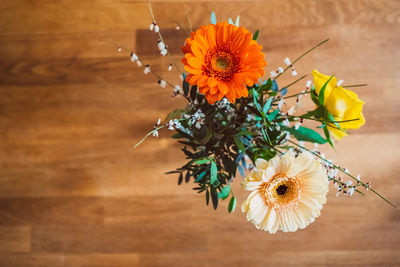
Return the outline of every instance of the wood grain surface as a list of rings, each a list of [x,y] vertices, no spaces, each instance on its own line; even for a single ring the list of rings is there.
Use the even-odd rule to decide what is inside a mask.
[[[193,182],[177,187],[177,177],[163,174],[186,161],[177,145],[169,137],[171,132],[162,130],[159,139],[150,138],[134,152],[131,147],[151,129],[158,117],[164,118],[171,109],[184,106],[185,100],[171,97],[171,88],[160,88],[155,79],[129,61],[129,52],[118,53],[116,44],[137,51],[142,60],[174,83],[180,83],[177,75],[168,72],[169,59],[158,56],[155,34],[147,30],[151,20],[145,1],[115,0],[0,0],[0,266],[66,266],[70,267],[195,266],[400,266],[400,213],[369,192],[366,196],[336,197],[333,186],[321,216],[307,228],[293,233],[272,235],[255,229],[240,210],[228,215],[225,202],[217,211],[205,205],[204,197],[192,192]],[[253,31],[260,29],[259,41],[263,46],[268,63],[267,73],[282,65],[286,55],[292,59],[325,38],[331,39],[328,43],[300,61],[296,68],[299,74],[309,74],[314,67],[324,73],[334,73],[347,84],[369,83],[367,87],[353,89],[366,102],[364,113],[368,124],[336,144],[336,152],[327,147],[322,149],[338,163],[361,175],[389,199],[400,205],[399,175],[400,171],[400,101],[399,95],[400,73],[400,2],[396,0],[343,0],[191,1],[161,0],[153,3],[156,19],[175,59],[179,61],[181,56],[179,49],[186,32],[174,30],[176,21],[186,26],[185,10],[189,14],[195,27],[209,22],[209,14],[213,9],[220,20],[241,15],[241,24]],[[240,189],[238,176],[234,189],[241,203],[248,194]],[[278,82],[283,85],[291,81],[290,75],[286,75]],[[290,90],[298,92],[304,89],[305,81]],[[311,107],[310,101],[303,100],[305,108]]]

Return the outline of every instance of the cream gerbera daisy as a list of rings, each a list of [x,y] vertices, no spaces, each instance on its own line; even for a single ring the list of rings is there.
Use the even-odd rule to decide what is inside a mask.
[[[293,151],[288,151],[282,158],[276,157],[268,161],[261,159],[257,159],[255,169],[249,173],[242,185],[247,191],[252,191],[242,206],[242,211],[247,213],[247,219],[255,224],[258,229],[262,229],[271,233],[276,233],[277,229],[286,232],[295,232],[298,228],[302,229],[315,220],[319,215],[323,205],[326,201],[326,196],[329,184],[326,172],[322,165],[307,152],[303,153],[296,157]]]

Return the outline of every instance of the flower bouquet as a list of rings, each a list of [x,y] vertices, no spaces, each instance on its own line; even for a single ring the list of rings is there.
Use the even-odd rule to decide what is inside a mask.
[[[150,134],[158,138],[158,130],[165,127],[176,132],[172,137],[182,144],[182,150],[188,162],[167,174],[178,174],[178,183],[193,181],[195,185],[194,190],[205,195],[206,204],[212,203],[213,208],[217,209],[219,202],[224,200],[229,201],[228,212],[234,211],[238,203],[231,186],[238,174],[244,177],[242,188],[250,193],[240,208],[257,228],[273,233],[278,231],[291,232],[304,228],[319,216],[328,192],[329,183],[333,183],[338,194],[351,195],[365,191],[372,191],[391,205],[397,207],[379,194],[357,175],[353,175],[345,168],[336,165],[318,150],[319,145],[327,144],[334,148],[334,140],[339,140],[348,134],[347,130],[360,128],[365,122],[362,112],[364,103],[350,88],[364,85],[345,85],[333,75],[324,75],[316,70],[312,71],[313,81],[308,81],[299,94],[289,94],[289,88],[299,84],[304,79],[305,75],[284,86],[278,86],[278,78],[288,72],[294,77],[298,75],[294,65],[303,57],[329,40],[324,40],[292,61],[288,58],[284,58],[285,68],[280,67],[264,79],[266,62],[261,45],[256,42],[260,31],[253,33],[238,24],[240,19],[217,22],[215,14],[211,15],[211,23],[191,32],[182,48],[184,73],[173,60],[163,39],[149,3],[148,4],[153,21],[149,28],[159,36],[158,45],[161,55],[169,56],[171,60],[169,70],[175,69],[182,80],[182,85],[176,85],[167,81],[151,70],[151,66],[144,64],[135,53],[131,53],[131,61],[144,67],[144,74],[151,73],[157,77],[160,87],[173,87],[173,95],[187,99],[187,105],[170,113],[164,123],[159,119],[152,130],[137,144],[136,149]],[[296,115],[296,111],[306,96],[316,106],[304,114]],[[306,119],[318,124],[314,129],[302,124]],[[286,107],[286,101],[291,98],[297,100],[291,108]],[[312,149],[306,147],[305,142],[311,143]]]

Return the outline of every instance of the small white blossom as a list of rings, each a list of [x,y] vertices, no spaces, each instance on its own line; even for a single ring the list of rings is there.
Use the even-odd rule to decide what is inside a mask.
[[[167,49],[164,49],[160,51],[160,54],[163,56],[167,55],[168,52]]]
[[[155,22],[154,22],[152,23],[151,23],[149,27],[150,31],[153,31],[155,24]]]
[[[160,26],[156,25],[154,27],[154,32],[157,33],[159,32],[159,27]]]
[[[166,47],[164,42],[160,41],[158,43],[158,47],[160,51],[164,50]]]
[[[290,116],[294,114],[296,112],[294,107],[292,107],[288,110],[287,114],[288,112],[288,116],[289,114]]]
[[[154,130],[152,133],[153,137],[159,138],[158,137],[159,135],[157,130]]]
[[[277,71],[271,71],[270,75],[271,77],[272,78],[276,77],[278,75]]]
[[[131,53],[131,57],[130,58],[131,62],[136,62],[138,60],[138,56],[134,53]]]
[[[283,100],[285,99],[281,99],[278,104],[278,109],[281,109],[285,101]]]
[[[118,47],[118,51],[119,53],[122,52],[122,48],[120,47]]]
[[[354,182],[350,180],[346,180],[348,181],[345,181],[346,186],[351,186],[353,183]]]
[[[165,88],[167,84],[165,80],[159,80],[159,83],[162,88]]]
[[[290,121],[286,118],[282,123],[282,125],[287,127],[288,126],[290,125]]]
[[[310,80],[308,80],[306,84],[306,88],[307,90],[310,89],[311,85],[312,85],[312,81]]]
[[[338,87],[342,85],[343,84],[343,80],[339,80],[337,83],[337,85]]]
[[[296,70],[294,69],[292,69],[292,76],[297,76],[298,74]]]
[[[159,118],[156,124],[157,126],[160,125],[161,121],[161,118]]]
[[[142,62],[139,60],[136,61],[138,67],[141,67],[142,66]]]
[[[284,63],[289,66],[291,65],[291,62],[289,58],[287,56],[284,60]]]
[[[348,187],[347,194],[351,196],[354,194],[355,188],[356,187],[350,187],[349,189]]]
[[[144,69],[144,74],[147,74],[151,72],[150,65],[146,65]]]
[[[283,73],[284,71],[285,70],[281,67],[279,67],[278,70],[279,73]]]
[[[296,130],[300,128],[301,124],[301,122],[297,121],[294,125],[294,126]]]
[[[176,27],[176,30],[180,30],[180,26],[178,24]]]
[[[169,130],[180,129],[182,127],[180,121],[176,119],[174,120],[170,120],[166,125]]]
[[[171,71],[173,67],[173,65],[171,63],[168,68],[169,71]]]
[[[179,85],[175,85],[174,90],[174,95],[177,95],[182,93],[182,90],[180,86]]]
[[[314,149],[317,150],[318,150],[319,144],[318,143],[314,143]]]

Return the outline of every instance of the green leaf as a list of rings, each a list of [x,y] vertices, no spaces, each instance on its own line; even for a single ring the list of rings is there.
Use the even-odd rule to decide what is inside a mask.
[[[251,39],[256,40],[257,40],[259,35],[259,30],[255,30],[257,31],[253,34],[253,38]]]
[[[213,159],[211,162],[210,183],[212,186],[217,180],[217,175],[218,169],[216,164]]]
[[[208,171],[203,171],[203,172],[199,174],[200,175],[196,178],[195,182],[197,182],[195,183],[200,182],[207,172]]]
[[[266,102],[263,108],[264,115],[265,114],[267,114],[271,106],[271,105],[273,98],[274,97],[270,97]]]
[[[220,192],[218,194],[218,198],[220,198],[224,200],[225,199],[229,196],[230,191],[231,187],[230,185],[226,185],[226,186],[222,188]]]
[[[288,128],[288,131],[299,141],[306,141],[314,143],[323,144],[327,142],[319,133],[311,129],[304,127],[300,126],[296,131],[295,127]]]
[[[228,211],[229,213],[233,212],[236,208],[237,202],[235,196],[232,196],[229,203],[228,207]]]
[[[215,209],[217,209],[218,205],[218,194],[215,187],[214,186],[210,186],[211,197],[214,210]]]
[[[316,118],[320,118],[324,116],[325,112],[325,108],[323,107],[319,107],[315,109],[315,110],[307,112],[306,114],[299,116],[302,118],[309,118],[313,117]]]
[[[188,96],[189,90],[189,86],[190,86],[188,82],[186,80],[186,76],[183,81],[183,87],[184,95],[187,96]]]
[[[202,157],[204,158],[197,159],[197,160],[193,162],[196,164],[200,164],[198,165],[209,163],[211,159],[206,157]]]
[[[333,143],[331,139],[329,131],[327,127],[325,127],[323,128],[325,136],[328,142],[331,146],[333,148],[334,148]]]
[[[183,181],[183,175],[184,174],[180,173],[178,181],[178,185],[181,185]]]
[[[216,15],[214,11],[212,11],[211,14],[211,24],[216,24],[217,22]]]
[[[334,76],[334,74],[333,74],[322,87],[319,93],[319,98],[318,96],[319,104],[322,106],[324,106],[324,98],[325,90],[327,86],[330,81]]]
[[[268,115],[267,117],[268,121],[271,121],[269,122],[273,121],[278,114],[280,110],[278,109],[275,110],[269,114]]]
[[[334,117],[331,113],[327,112],[327,116],[330,124],[331,123],[334,124],[336,127],[340,129],[340,127],[339,123],[335,122],[335,118]]]
[[[210,194],[208,190],[206,192],[206,204],[208,205],[209,204]]]
[[[190,92],[190,97],[193,102],[196,98],[197,94],[198,91],[197,86],[192,86]]]
[[[234,141],[236,145],[240,151],[245,151],[245,148],[242,142],[238,137],[234,136]]]

